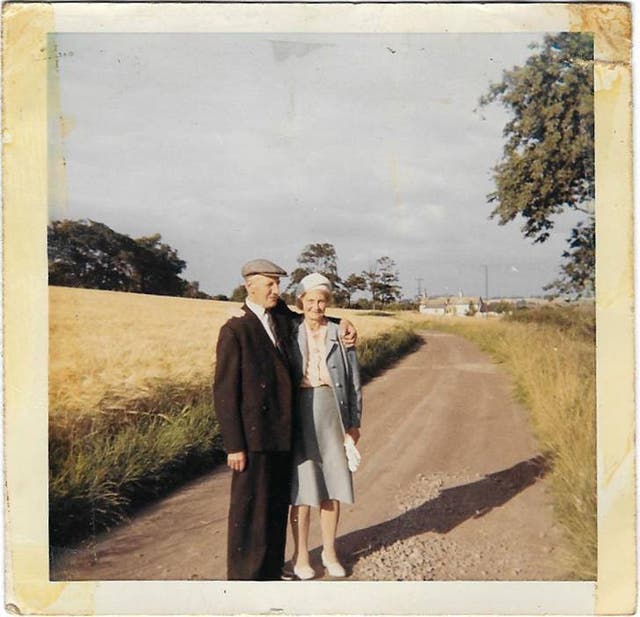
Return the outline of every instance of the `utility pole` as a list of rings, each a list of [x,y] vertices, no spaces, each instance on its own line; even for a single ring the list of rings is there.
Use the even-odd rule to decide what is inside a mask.
[[[422,278],[416,278],[416,280],[418,284],[418,297],[421,298],[422,296],[422,283],[424,279]]]
[[[488,265],[486,264],[484,265],[485,277],[485,301],[488,302],[488,275]]]

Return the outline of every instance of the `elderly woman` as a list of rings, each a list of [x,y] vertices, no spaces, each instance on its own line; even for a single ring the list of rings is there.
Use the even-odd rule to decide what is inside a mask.
[[[294,416],[293,465],[291,522],[295,546],[293,561],[295,575],[303,581],[313,578],[315,573],[309,562],[308,539],[311,506],[319,507],[323,546],[322,563],[330,576],[345,577],[345,571],[336,554],[335,542],[341,502],[353,503],[353,486],[344,445],[349,435],[355,444],[358,440],[361,412],[361,394],[359,372],[354,348],[345,348],[340,340],[338,326],[325,318],[325,310],[332,297],[332,285],[326,277],[314,272],[301,280],[297,293],[297,306],[303,310],[304,318],[298,329],[298,348],[293,350],[299,387]]]

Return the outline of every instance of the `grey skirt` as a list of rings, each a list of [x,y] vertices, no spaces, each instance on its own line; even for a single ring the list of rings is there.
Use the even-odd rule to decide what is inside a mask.
[[[328,385],[315,388],[303,388],[299,389],[298,404],[295,412],[293,454],[292,504],[318,506],[323,501],[332,499],[351,504],[354,500],[351,472],[349,471],[344,446],[344,436],[341,417],[332,389]]]

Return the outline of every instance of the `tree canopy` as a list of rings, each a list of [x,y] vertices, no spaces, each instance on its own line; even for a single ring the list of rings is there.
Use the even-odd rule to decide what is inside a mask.
[[[179,276],[186,266],[186,262],[179,258],[177,251],[161,241],[160,233],[136,239],[119,233],[101,223],[89,220],[63,220],[50,222],[47,230],[48,244],[49,284],[56,285],[177,296],[204,298],[210,297],[200,291],[198,281],[188,282]]]
[[[490,216],[503,225],[520,216],[525,219],[521,229],[524,236],[538,243],[545,242],[554,226],[556,216],[568,210],[582,211],[586,217],[573,231],[568,241],[571,249],[564,252],[565,263],[561,269],[561,276],[548,287],[562,292],[579,295],[593,288],[595,268],[588,265],[595,260],[590,252],[594,247],[595,225],[593,208],[595,193],[593,86],[593,36],[586,33],[562,33],[545,36],[542,45],[532,46],[534,52],[522,67],[517,66],[504,72],[501,82],[490,85],[489,92],[479,100],[481,108],[494,102],[501,104],[512,114],[502,133],[506,140],[501,161],[494,167],[495,190],[487,198],[495,206]]]
[[[350,308],[353,295],[359,291],[365,291],[367,288],[367,282],[364,276],[352,273],[344,280],[342,284],[345,294],[346,306]]]
[[[331,282],[334,287],[340,282],[337,266],[337,257],[335,247],[329,243],[313,243],[306,246],[297,258],[298,267],[291,274],[291,281],[289,287],[293,288],[307,275],[312,272],[319,272],[326,276]]]
[[[308,274],[312,272],[318,272],[323,274],[332,282],[334,301],[336,305],[346,307],[351,306],[353,295],[360,291],[368,291],[371,295],[373,304],[383,305],[395,302],[401,297],[401,288],[399,282],[399,277],[394,261],[386,256],[378,259],[370,270],[359,274],[352,273],[344,279],[338,275],[337,254],[334,246],[329,243],[313,243],[306,246],[297,258],[298,266],[291,274],[291,281],[287,289],[288,293],[294,291],[298,283]],[[288,298],[288,294],[284,293],[283,297]]]
[[[392,303],[398,301],[401,295],[401,288],[399,282],[399,275],[394,261],[387,256],[383,256],[376,261],[374,267],[362,273],[372,297],[373,307],[375,308],[377,303],[383,305]]]
[[[333,289],[334,301],[339,305],[343,304],[345,297],[345,293],[342,286],[342,281],[338,273],[337,262],[337,256],[335,248],[331,243],[313,243],[306,246],[297,258],[298,266],[291,274],[291,280],[287,290],[294,293],[298,283],[308,274],[314,272],[319,272],[328,278],[331,282]]]

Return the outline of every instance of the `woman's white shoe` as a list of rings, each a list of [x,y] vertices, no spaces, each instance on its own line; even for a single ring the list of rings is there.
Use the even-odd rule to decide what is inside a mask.
[[[346,572],[343,566],[339,562],[335,561],[334,562],[328,561],[325,558],[324,551],[321,555],[322,564],[326,569],[329,575],[333,577],[346,577]]]
[[[301,580],[309,580],[315,578],[315,572],[313,568],[309,565],[305,565],[301,566],[294,566],[293,571],[296,577]]]

